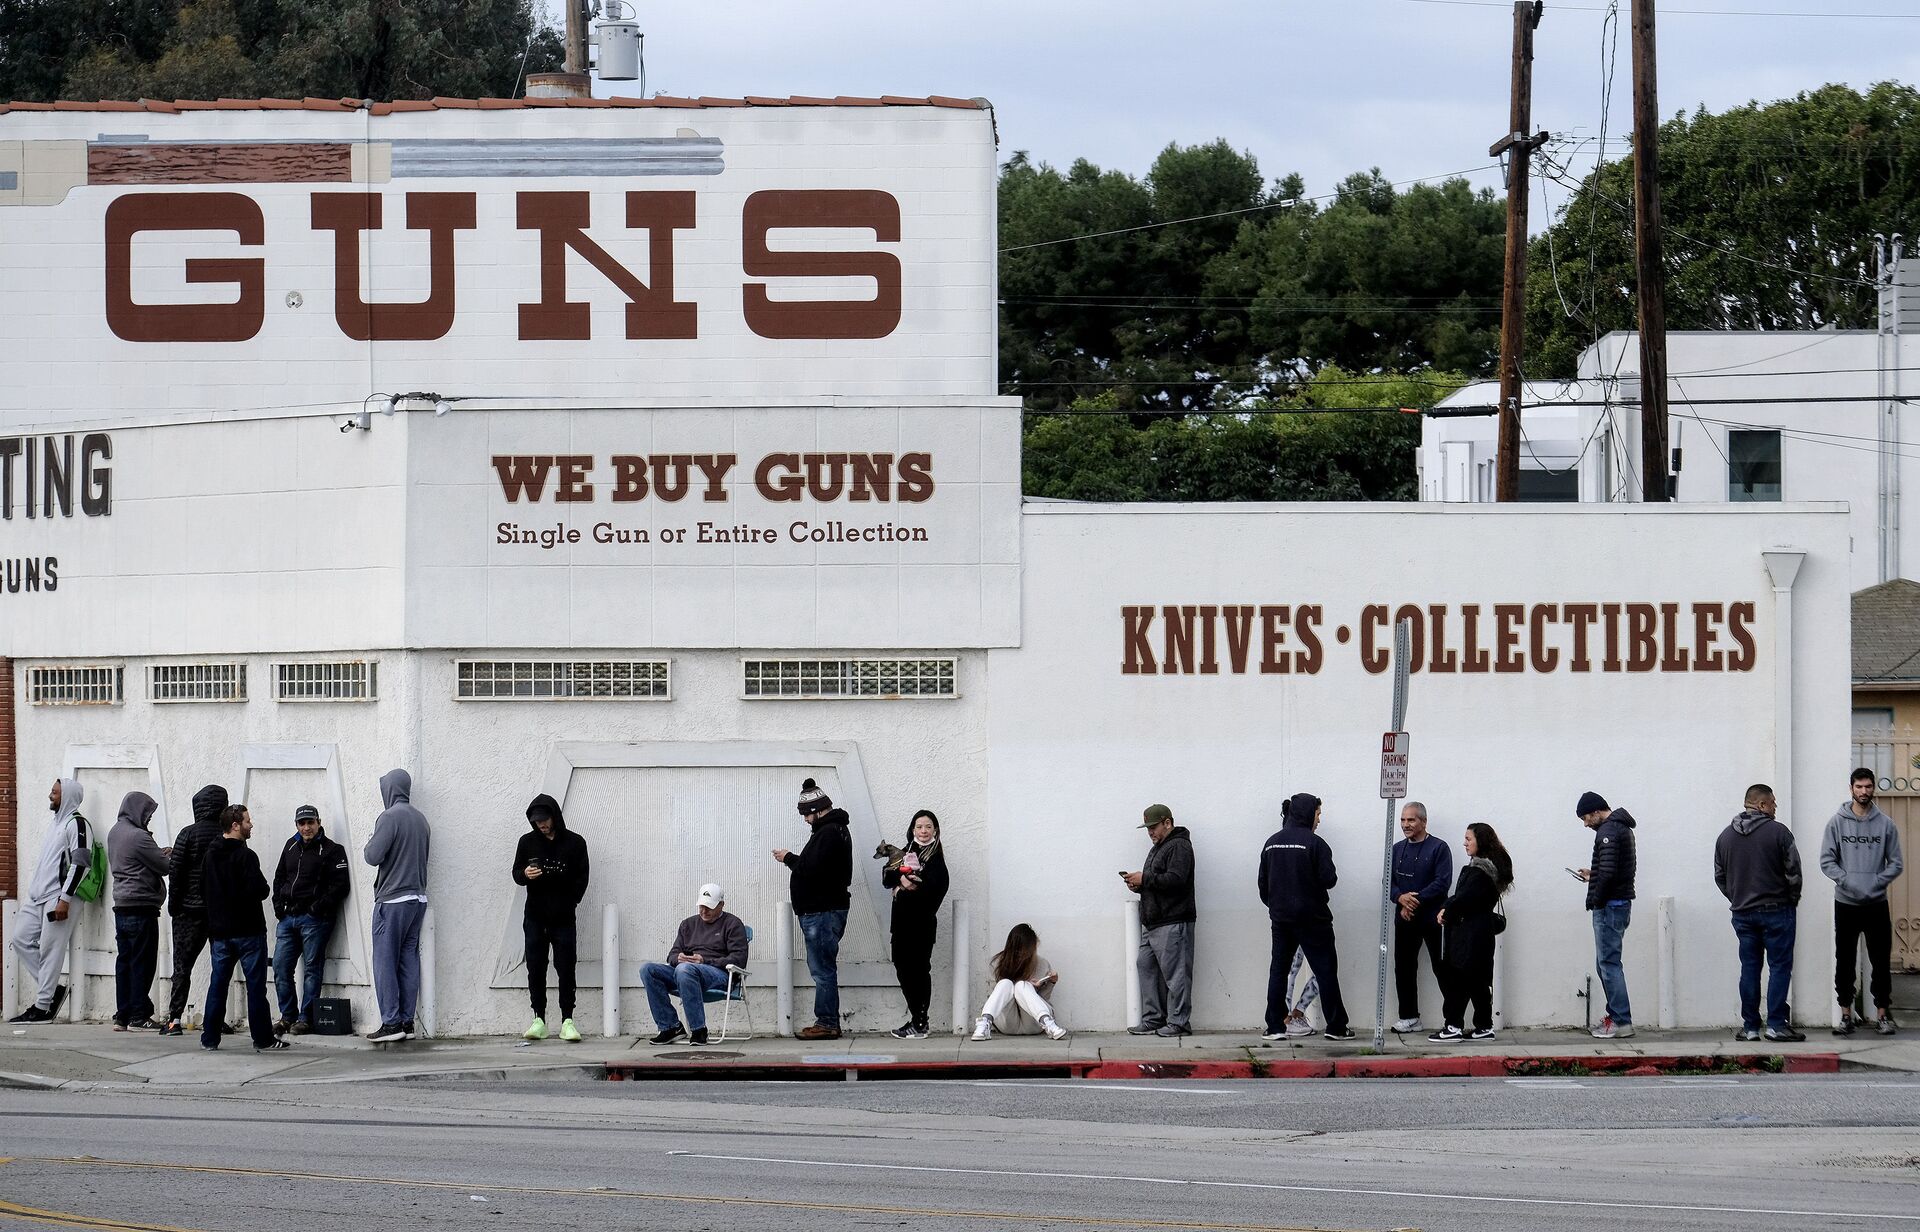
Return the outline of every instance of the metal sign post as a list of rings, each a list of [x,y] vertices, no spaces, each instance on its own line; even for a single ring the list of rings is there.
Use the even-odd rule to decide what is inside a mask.
[[[1376,1051],[1385,1048],[1385,1013],[1389,959],[1389,931],[1394,906],[1391,899],[1392,851],[1396,839],[1398,800],[1406,795],[1409,739],[1404,729],[1409,677],[1411,621],[1402,619],[1396,624],[1394,636],[1392,719],[1382,741],[1381,794],[1387,801],[1380,893],[1381,910],[1376,998],[1376,1022],[1373,1044]]]

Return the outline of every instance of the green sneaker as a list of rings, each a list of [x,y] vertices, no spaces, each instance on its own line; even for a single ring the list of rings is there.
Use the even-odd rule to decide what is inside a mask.
[[[560,1037],[562,1041],[572,1043],[581,1042],[582,1036],[570,1017],[563,1021],[560,1031]]]
[[[548,1030],[543,1018],[536,1018],[523,1034],[523,1038],[530,1041],[538,1041],[546,1039],[548,1035]]]

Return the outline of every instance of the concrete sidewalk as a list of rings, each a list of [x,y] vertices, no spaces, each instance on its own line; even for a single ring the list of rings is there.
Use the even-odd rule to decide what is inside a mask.
[[[230,1037],[219,1052],[202,1051],[195,1036],[166,1038],[90,1024],[7,1027],[0,1037],[0,1086],[64,1089],[128,1086],[264,1085],[414,1080],[646,1077],[682,1078],[849,1077],[1191,1077],[1458,1076],[1501,1073],[1652,1072],[1779,1056],[1795,1071],[1829,1071],[1839,1064],[1920,1073],[1920,1029],[1889,1038],[1868,1034],[1841,1039],[1820,1031],[1801,1044],[1741,1044],[1727,1032],[1644,1030],[1627,1041],[1599,1041],[1573,1030],[1512,1030],[1487,1044],[1428,1045],[1423,1036],[1389,1037],[1384,1052],[1374,1053],[1367,1038],[1337,1045],[1316,1038],[1271,1044],[1248,1032],[1205,1034],[1170,1040],[1113,1033],[1081,1034],[1056,1043],[1039,1036],[1003,1037],[977,1045],[954,1035],[907,1042],[880,1033],[817,1044],[770,1036],[694,1049],[684,1044],[656,1048],[631,1036],[529,1045],[512,1038],[425,1040],[376,1047],[357,1037],[299,1036],[286,1051],[258,1055],[243,1036]]]

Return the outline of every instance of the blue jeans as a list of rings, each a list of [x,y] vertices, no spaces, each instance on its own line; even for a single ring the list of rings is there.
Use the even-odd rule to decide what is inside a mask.
[[[321,990],[326,946],[333,926],[332,921],[309,915],[290,915],[279,921],[272,962],[281,1018],[290,1022],[299,1019],[313,1026],[316,1003]],[[299,995],[296,1000],[294,976],[296,962],[304,963],[304,977]]]
[[[840,1013],[837,973],[837,955],[848,917],[848,909],[834,911],[802,914],[798,918],[805,943],[807,964],[815,985],[814,1002],[814,1017],[818,1025],[839,1029]]]
[[[1739,989],[1743,1027],[1758,1030],[1762,958],[1768,968],[1766,1027],[1781,1030],[1788,1029],[1787,1007],[1797,923],[1796,910],[1790,907],[1732,913],[1732,924],[1736,935],[1741,966]]]
[[[708,989],[724,989],[728,981],[727,971],[709,964],[682,963],[672,966],[657,962],[649,962],[640,967],[640,977],[656,1027],[664,1032],[679,1024],[670,999],[673,995],[679,995],[688,1031],[699,1031],[706,1027],[705,994]]]
[[[1606,1015],[1617,1025],[1631,1025],[1632,1016],[1622,961],[1623,939],[1630,922],[1632,900],[1614,900],[1591,912],[1596,955],[1596,967],[1605,997]]]
[[[419,900],[378,904],[374,907],[372,921],[375,987],[383,1026],[409,1023],[414,1020],[421,982],[419,943],[427,905]]]
[[[207,1047],[218,1047],[225,1019],[228,984],[237,964],[245,980],[249,1029],[256,1048],[274,1042],[271,1016],[266,991],[267,953],[265,933],[248,937],[216,939],[211,942],[212,974],[204,1012],[201,1041]]]
[[[115,1022],[121,1025],[152,1019],[155,1009],[150,993],[156,971],[158,952],[159,921],[157,913],[114,910],[116,947],[115,970],[116,1003]]]

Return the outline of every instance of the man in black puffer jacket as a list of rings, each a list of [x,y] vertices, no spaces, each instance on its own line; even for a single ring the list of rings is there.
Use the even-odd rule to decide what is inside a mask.
[[[1605,995],[1606,1014],[1600,1025],[1590,1032],[1596,1038],[1628,1038],[1635,1034],[1622,959],[1624,935],[1630,921],[1637,868],[1634,819],[1625,809],[1612,809],[1597,792],[1584,792],[1576,806],[1576,814],[1595,833],[1590,867],[1576,873],[1587,885],[1585,904],[1591,914],[1596,950],[1596,969]]]
[[[546,1039],[546,979],[549,948],[557,975],[562,1041],[580,1043],[581,1037],[573,1021],[577,940],[575,912],[589,885],[589,850],[584,838],[568,829],[559,803],[548,794],[537,795],[525,811],[531,830],[518,841],[511,872],[514,881],[527,889],[523,923],[526,971],[534,1020],[523,1036],[530,1040]]]
[[[193,968],[208,939],[206,912],[202,881],[203,859],[208,849],[224,835],[219,817],[230,801],[225,787],[210,783],[192,797],[193,824],[173,840],[169,872],[169,909],[172,920],[173,962],[168,1015],[160,1035],[181,1036],[181,1019],[188,1000]]]
[[[803,935],[809,969],[815,982],[814,1023],[796,1032],[797,1039],[830,1040],[842,1037],[837,972],[837,954],[849,914],[852,855],[848,813],[835,807],[827,794],[809,777],[804,783],[797,808],[812,828],[812,835],[800,853],[775,848],[773,857],[791,870],[790,889],[791,902]]]

